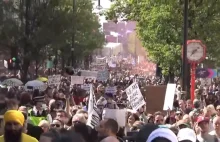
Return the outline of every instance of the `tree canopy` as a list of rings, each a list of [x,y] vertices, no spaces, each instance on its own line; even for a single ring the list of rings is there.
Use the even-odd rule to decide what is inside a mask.
[[[113,19],[120,18],[128,20],[132,20],[137,21],[137,31],[143,45],[146,49],[149,54],[150,58],[157,63],[164,69],[165,73],[171,72],[175,73],[179,73],[180,69],[181,57],[181,49],[183,41],[183,18],[184,0],[120,0],[116,0],[115,2],[107,12],[106,10],[106,15],[109,20]],[[188,39],[197,39],[202,41],[207,47],[207,56],[213,60],[217,66],[220,64],[218,55],[220,52],[219,44],[220,36],[218,32],[220,29],[220,11],[218,10],[220,7],[220,1],[200,0],[194,0],[196,1],[189,0],[189,24]]]
[[[91,53],[95,48],[101,48],[104,43],[104,34],[100,30],[100,25],[97,16],[93,11],[93,5],[91,0],[76,0],[75,6],[75,10],[73,12],[73,0],[9,0],[5,1],[0,1],[0,48],[6,47],[4,48],[11,50],[13,56],[19,56],[20,59],[22,59],[22,70],[24,70],[24,77],[27,73],[28,67],[33,60],[37,62],[44,61],[48,58],[49,55],[55,55],[58,51],[64,59],[64,63],[70,60],[71,55],[72,39],[72,35],[75,34],[74,42],[75,46],[74,51],[74,58],[80,60]]]

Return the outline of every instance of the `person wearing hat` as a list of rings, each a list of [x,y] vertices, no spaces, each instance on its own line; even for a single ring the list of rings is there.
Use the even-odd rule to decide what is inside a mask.
[[[149,137],[148,137],[146,142],[178,142],[178,140],[176,136],[170,129],[161,127],[155,130],[150,133]]]
[[[28,110],[28,114],[31,124],[35,126],[39,126],[37,125],[39,124],[41,120],[47,120],[48,114],[47,116],[47,112],[44,109],[43,105],[44,101],[44,96],[38,96],[33,99],[34,103],[34,105],[33,109]]]
[[[33,137],[30,136],[24,133],[23,132],[23,128],[25,120],[24,116],[20,111],[14,110],[8,110],[4,115],[4,119],[3,117],[4,123],[4,135],[0,136],[0,142],[38,142],[38,140]]]
[[[196,122],[200,131],[197,135],[197,140],[200,142],[218,142],[218,141],[217,137],[209,134],[209,120],[210,122],[209,118],[202,116],[198,116],[197,120]]]
[[[194,131],[195,130],[193,130],[189,128],[182,128],[184,129],[180,129],[177,135],[177,137],[179,142],[196,142],[197,140],[196,135]]]

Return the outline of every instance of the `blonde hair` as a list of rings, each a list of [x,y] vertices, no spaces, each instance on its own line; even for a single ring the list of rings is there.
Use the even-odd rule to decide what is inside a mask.
[[[208,105],[204,110],[205,112],[208,111],[212,114],[210,115],[216,114],[216,111],[214,106],[212,105]]]
[[[39,124],[37,125],[40,127],[49,127],[50,126],[49,122],[45,120],[41,120]]]
[[[77,114],[75,114],[72,119],[72,121],[79,121],[85,124],[87,123],[87,121],[84,115],[85,114],[79,113]]]
[[[78,114],[82,114],[87,121],[88,118],[88,112],[85,111],[81,109],[80,109],[75,113]]]

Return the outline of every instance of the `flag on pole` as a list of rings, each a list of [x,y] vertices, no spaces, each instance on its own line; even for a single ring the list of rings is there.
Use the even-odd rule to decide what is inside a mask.
[[[100,118],[98,114],[97,109],[95,98],[93,87],[91,84],[90,89],[90,94],[88,108],[88,118],[87,125],[93,128],[94,128],[99,124]]]

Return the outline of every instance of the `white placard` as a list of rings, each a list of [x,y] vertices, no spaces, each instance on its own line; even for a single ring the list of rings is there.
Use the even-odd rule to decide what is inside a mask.
[[[105,93],[110,93],[115,94],[117,91],[117,87],[115,86],[111,87],[106,87],[105,89]]]
[[[212,82],[212,78],[200,78],[201,86],[210,86]]]
[[[51,76],[48,76],[48,84],[51,85],[55,85],[60,84],[61,80],[61,75],[55,75]]]
[[[86,79],[89,80],[96,80],[96,77],[90,76],[84,76],[85,81]]]
[[[163,110],[170,110],[168,109],[172,110],[173,108],[174,97],[176,88],[176,84],[168,84],[166,90],[166,92],[164,102]]]
[[[133,83],[125,90],[128,97],[129,102],[132,108],[132,109],[136,111],[144,105],[146,104],[146,103],[140,91],[138,84],[135,82]]]
[[[102,116],[102,120],[110,118],[116,120],[118,124],[120,127],[124,127],[126,124],[126,114],[127,110],[125,109],[111,109],[105,108],[103,111]]]
[[[71,85],[78,84],[83,84],[84,82],[84,77],[82,76],[71,76]]]
[[[81,89],[82,89],[86,91],[90,91],[90,86],[93,86],[90,84],[83,84],[81,85]]]
[[[106,57],[102,57],[104,58],[96,58],[96,64],[102,64],[100,65],[106,64]]]
[[[106,81],[109,77],[109,73],[106,69],[105,71],[98,71],[97,78],[98,81]]]

